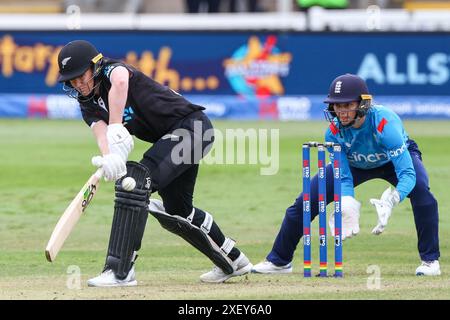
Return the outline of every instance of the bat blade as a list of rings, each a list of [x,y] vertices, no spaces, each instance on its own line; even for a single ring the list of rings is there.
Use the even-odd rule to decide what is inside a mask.
[[[85,210],[98,190],[99,183],[104,170],[100,168],[92,175],[66,209],[60,218],[53,231],[46,247],[45,252],[46,257],[49,262],[53,262],[65,241],[72,231],[82,214]]]

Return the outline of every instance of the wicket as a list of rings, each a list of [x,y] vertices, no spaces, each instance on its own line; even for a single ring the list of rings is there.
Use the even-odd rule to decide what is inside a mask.
[[[311,277],[311,188],[310,165],[310,147],[318,147],[318,186],[319,230],[319,250],[320,270],[319,277],[327,277],[327,270],[328,266],[327,259],[327,240],[326,203],[327,199],[326,188],[326,148],[332,147],[334,156],[333,163],[334,197],[335,239],[335,277],[343,277],[342,262],[342,242],[341,236],[342,224],[341,201],[341,147],[339,144],[327,142],[325,143],[309,142],[303,144],[302,152],[303,156],[302,166],[303,186],[303,234],[304,256],[304,277]]]

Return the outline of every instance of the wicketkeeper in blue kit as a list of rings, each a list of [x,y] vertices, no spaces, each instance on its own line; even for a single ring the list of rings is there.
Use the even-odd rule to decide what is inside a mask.
[[[430,191],[428,175],[422,161],[421,153],[416,143],[408,137],[401,120],[392,110],[380,105],[372,105],[372,98],[364,80],[356,75],[347,74],[337,77],[331,84],[328,96],[324,102],[328,104],[325,114],[330,125],[325,134],[325,141],[339,143],[346,157],[342,156],[342,239],[349,238],[359,233],[360,204],[354,197],[354,188],[367,181],[378,178],[388,181],[394,188],[390,187],[383,192],[380,199],[370,199],[371,204],[377,209],[378,223],[371,232],[378,236],[384,231],[394,207],[408,197],[411,202],[418,239],[418,249],[422,264],[415,270],[416,275],[436,276],[441,274],[439,263],[438,212],[438,203]],[[291,263],[295,249],[303,234],[303,199],[301,193],[293,205],[286,210],[285,217],[272,249],[264,261],[253,267],[252,272],[267,274],[288,273],[292,272]],[[318,215],[318,179],[316,174],[311,183],[311,219]],[[327,204],[333,201],[333,175],[331,163],[326,167],[327,191]],[[329,222],[332,233],[334,232],[334,215]]]

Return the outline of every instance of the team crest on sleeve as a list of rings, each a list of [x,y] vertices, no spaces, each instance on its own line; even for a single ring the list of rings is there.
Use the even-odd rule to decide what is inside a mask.
[[[110,65],[109,65],[105,67],[103,71],[105,76],[109,78],[112,71],[115,67],[116,66]]]

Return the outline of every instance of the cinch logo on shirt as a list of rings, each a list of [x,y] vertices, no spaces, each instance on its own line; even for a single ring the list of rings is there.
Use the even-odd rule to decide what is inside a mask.
[[[388,155],[385,153],[378,153],[370,154],[364,155],[366,154],[360,154],[356,152],[354,152],[348,156],[349,161],[354,162],[368,162],[375,163],[375,162],[383,160],[388,159]]]
[[[403,144],[400,148],[393,150],[389,150],[388,152],[391,158],[392,157],[396,157],[402,154],[407,148],[406,144],[404,142]]]

